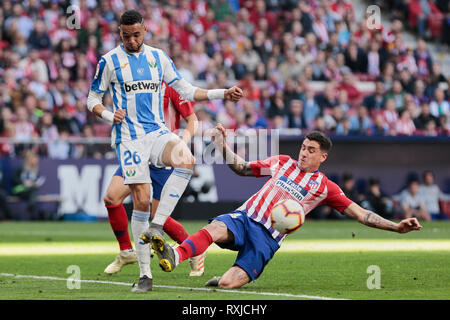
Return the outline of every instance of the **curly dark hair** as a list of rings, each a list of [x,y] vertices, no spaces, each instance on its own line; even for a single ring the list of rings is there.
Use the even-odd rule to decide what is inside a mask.
[[[143,18],[141,14],[138,11],[134,10],[128,10],[123,13],[120,18],[120,25],[132,25],[138,23],[143,23]]]

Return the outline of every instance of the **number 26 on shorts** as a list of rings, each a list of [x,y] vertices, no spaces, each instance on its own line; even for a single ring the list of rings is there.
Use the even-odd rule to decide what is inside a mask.
[[[141,159],[137,152],[135,151],[132,155],[131,151],[128,150],[124,152],[124,165],[132,165],[134,161],[134,164],[138,164],[141,163]]]

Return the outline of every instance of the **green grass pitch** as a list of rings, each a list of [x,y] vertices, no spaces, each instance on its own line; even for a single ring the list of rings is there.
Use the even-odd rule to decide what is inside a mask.
[[[204,288],[204,283],[212,277],[223,274],[234,262],[236,252],[220,249],[214,245],[209,249],[205,263],[206,271],[203,277],[188,277],[189,265],[186,261],[171,273],[165,273],[158,267],[156,259],[151,262],[155,288],[150,293],[130,293],[131,285],[137,281],[139,273],[137,264],[125,266],[120,273],[110,276],[103,273],[104,268],[113,260],[119,249],[107,222],[84,223],[66,222],[0,222],[0,300],[19,299],[97,299],[196,300],[327,299],[406,299],[443,299],[450,300],[450,222],[436,222],[422,223],[424,227],[421,231],[402,235],[370,228],[353,221],[307,221],[304,226],[286,239],[259,279],[237,290],[216,290]],[[379,288],[368,289],[368,284],[374,284],[370,266],[379,267]],[[68,266],[79,267],[81,281],[77,289],[70,277],[74,274]],[[205,223],[183,221],[189,233],[197,231]]]

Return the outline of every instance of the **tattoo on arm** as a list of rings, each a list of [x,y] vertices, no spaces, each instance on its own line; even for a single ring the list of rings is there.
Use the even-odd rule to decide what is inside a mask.
[[[396,231],[396,227],[397,225],[391,221],[383,218],[373,212],[368,212],[364,218],[364,222],[363,223],[368,226],[376,228],[385,230]]]
[[[252,169],[250,168],[250,164],[233,152],[229,147],[225,145],[224,147],[223,154],[225,160],[230,169],[238,175],[243,176],[252,176],[254,175]]]

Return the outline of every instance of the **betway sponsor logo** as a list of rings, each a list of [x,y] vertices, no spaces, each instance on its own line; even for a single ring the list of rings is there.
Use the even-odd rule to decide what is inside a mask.
[[[160,84],[159,82],[155,82],[147,80],[144,80],[140,81],[136,81],[125,83],[124,82],[124,86],[126,93],[127,93],[131,92],[136,93],[159,92],[158,91]]]

